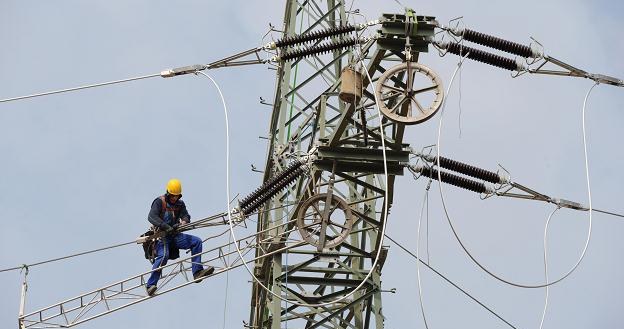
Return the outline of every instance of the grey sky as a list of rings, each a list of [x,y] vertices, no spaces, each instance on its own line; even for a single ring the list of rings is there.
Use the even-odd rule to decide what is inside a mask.
[[[160,78],[0,105],[0,173],[0,202],[4,226],[0,233],[0,267],[5,268],[134,239],[148,227],[146,217],[151,200],[162,192],[169,177],[181,178],[190,212],[197,219],[225,209],[225,133],[219,96],[207,79],[191,76],[165,80]],[[160,72],[170,67],[206,63],[260,44],[270,22],[282,26],[283,1],[44,1],[0,1],[0,98]],[[475,62],[466,62],[461,79],[461,139],[459,133],[459,79],[448,99],[442,139],[443,155],[494,170],[498,162],[511,171],[514,180],[548,194],[587,203],[581,129],[581,105],[590,80],[541,76],[510,77],[506,72]],[[418,2],[401,0],[419,13],[436,16],[442,23],[461,15],[471,28],[525,44],[532,35],[545,45],[546,53],[589,71],[624,78],[622,37],[624,4],[618,1],[440,1]],[[483,201],[470,192],[444,186],[450,213],[468,247],[483,263],[510,280],[531,283],[543,282],[542,243],[544,224],[552,206],[520,200],[490,199]],[[617,328],[624,320],[622,299],[624,268],[619,261],[623,250],[624,221],[596,213],[591,242],[585,261],[571,277],[552,288],[545,328]],[[215,70],[209,73],[220,83],[230,110],[232,192],[244,195],[260,184],[261,176],[250,171],[250,163],[262,168],[265,155],[265,140],[270,108],[257,103],[260,96],[272,99],[275,73],[264,66]],[[429,243],[431,263],[520,328],[537,328],[545,291],[511,288],[491,279],[468,260],[453,237],[440,206],[438,188],[434,182],[430,196]],[[149,266],[138,245],[30,269],[27,311],[31,311],[147,270]],[[623,122],[624,89],[602,85],[595,88],[588,103],[587,123],[590,170],[594,207],[623,213],[622,192],[624,157],[618,146]],[[81,328],[156,328],[196,326],[222,328],[226,279],[223,275],[84,324]],[[430,328],[470,327],[505,328],[501,322],[423,268],[423,293]],[[384,289],[397,288],[397,294],[383,294],[387,328],[423,327],[418,305],[415,262],[393,245],[382,276]],[[585,239],[588,214],[562,210],[554,217],[549,234],[550,277],[559,277],[576,261]],[[415,251],[418,214],[425,184],[407,175],[397,180],[396,195],[388,229],[390,235]],[[249,275],[242,269],[230,273],[226,328],[239,328],[248,318],[250,294]],[[21,277],[16,271],[0,274],[0,328],[16,327]],[[439,115],[424,124],[409,127],[406,139],[415,148],[435,143]],[[433,51],[421,57],[421,62],[436,71],[447,84],[457,59],[452,55],[441,58]],[[393,1],[359,1],[354,4],[370,19],[402,9]],[[218,230],[197,231],[198,236],[208,236]]]

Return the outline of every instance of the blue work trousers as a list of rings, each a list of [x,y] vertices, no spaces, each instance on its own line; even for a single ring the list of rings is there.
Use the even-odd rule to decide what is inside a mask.
[[[152,269],[154,269],[166,265],[169,255],[169,244],[174,242],[178,249],[190,249],[193,256],[191,259],[192,263],[192,272],[195,273],[203,269],[201,262],[201,255],[199,255],[202,251],[202,240],[198,237],[191,235],[180,233],[176,234],[157,241],[156,246],[156,252],[157,254]],[[151,286],[156,285],[161,275],[161,270],[152,272],[146,285]]]

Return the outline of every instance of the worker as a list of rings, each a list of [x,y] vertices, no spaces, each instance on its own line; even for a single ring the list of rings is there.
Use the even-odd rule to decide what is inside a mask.
[[[154,226],[156,231],[163,231],[167,233],[155,243],[156,255],[152,268],[153,270],[165,265],[168,259],[174,259],[179,256],[178,249],[190,249],[192,254],[192,269],[193,277],[196,283],[201,282],[203,277],[210,275],[214,272],[214,267],[210,266],[204,268],[201,263],[202,241],[199,237],[187,234],[177,232],[177,228],[182,225],[190,223],[190,216],[182,199],[182,191],[181,182],[177,179],[170,179],[167,185],[165,195],[156,198],[152,203],[148,217],[148,221]],[[157,289],[157,283],[161,275],[161,270],[152,272],[146,284],[147,295],[153,296]]]

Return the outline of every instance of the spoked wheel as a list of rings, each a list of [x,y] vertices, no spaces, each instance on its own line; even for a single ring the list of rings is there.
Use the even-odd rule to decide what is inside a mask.
[[[444,96],[441,80],[435,72],[426,66],[416,63],[410,62],[397,65],[386,71],[378,80],[375,92],[379,102],[378,106],[385,117],[395,122],[410,125],[417,124],[425,121],[432,117],[440,107]]]
[[[323,193],[312,196],[304,202],[298,212],[297,221],[298,229],[303,239],[310,244],[319,248],[325,249],[335,247],[345,240],[351,231],[353,223],[353,219],[351,210],[346,201],[335,195],[332,194],[328,203],[328,193]]]

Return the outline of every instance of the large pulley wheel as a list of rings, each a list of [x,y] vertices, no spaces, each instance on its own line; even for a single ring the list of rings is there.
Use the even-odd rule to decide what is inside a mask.
[[[328,201],[328,193],[322,193],[311,197],[303,203],[298,212],[297,217],[297,223],[298,229],[303,239],[310,244],[319,248],[326,249],[335,247],[347,238],[351,230],[354,221],[352,215],[351,209],[345,200],[335,195],[331,195]]]
[[[444,95],[441,79],[434,71],[427,67],[417,63],[410,62],[397,65],[386,71],[378,80],[375,92],[379,103],[378,106],[385,117],[395,122],[410,125],[417,124],[425,121],[432,117],[438,110],[441,106]]]

